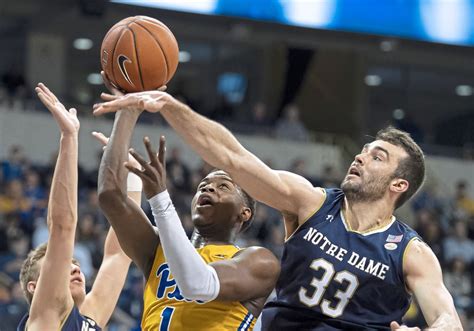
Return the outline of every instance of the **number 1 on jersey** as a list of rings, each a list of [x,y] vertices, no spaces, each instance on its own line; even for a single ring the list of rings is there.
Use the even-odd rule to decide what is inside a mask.
[[[171,307],[167,307],[162,311],[161,316],[161,321],[159,331],[169,331],[169,328],[172,316],[175,309],[176,308]]]

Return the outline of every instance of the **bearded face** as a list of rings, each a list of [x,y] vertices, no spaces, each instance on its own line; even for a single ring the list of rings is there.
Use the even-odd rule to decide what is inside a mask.
[[[354,202],[369,202],[376,201],[382,198],[387,191],[391,181],[393,178],[392,174],[388,175],[380,176],[376,176],[366,173],[362,176],[356,178],[352,175],[346,176],[346,177],[341,184],[341,188],[349,201]]]

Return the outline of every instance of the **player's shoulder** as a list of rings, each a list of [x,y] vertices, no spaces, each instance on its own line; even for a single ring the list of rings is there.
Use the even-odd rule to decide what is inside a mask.
[[[430,247],[423,241],[418,237],[413,237],[406,246],[405,251],[403,257],[403,268],[405,276],[422,276],[427,275],[432,276],[436,274],[441,276],[441,268],[438,259]]]
[[[421,236],[411,227],[407,224],[404,220],[394,216],[391,216],[394,220],[392,224],[389,229],[391,232],[404,235],[404,239],[409,240],[413,240],[411,239],[417,238],[420,240],[422,240]]]

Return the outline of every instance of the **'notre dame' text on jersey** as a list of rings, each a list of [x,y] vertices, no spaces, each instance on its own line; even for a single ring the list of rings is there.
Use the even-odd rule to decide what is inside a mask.
[[[283,253],[281,273],[276,286],[277,298],[265,305],[262,321],[264,330],[373,330],[388,329],[391,321],[400,321],[410,304],[411,297],[406,290],[402,266],[404,253],[410,241],[418,238],[417,233],[406,225],[393,217],[391,222],[386,226],[363,233],[352,231],[349,225],[344,219],[341,209],[344,201],[344,193],[339,189],[325,189],[326,198],[321,208],[296,230],[286,242]]]

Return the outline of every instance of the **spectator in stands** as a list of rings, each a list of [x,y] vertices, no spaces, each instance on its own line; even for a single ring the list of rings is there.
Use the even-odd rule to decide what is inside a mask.
[[[32,169],[28,169],[25,174],[25,183],[24,194],[26,198],[30,201],[32,212],[35,218],[41,216],[45,216],[47,205],[47,193],[45,189],[41,185],[40,180],[39,173]]]
[[[23,174],[26,163],[26,159],[23,153],[23,148],[17,145],[13,145],[9,148],[9,152],[6,160],[1,163],[3,181],[8,182],[14,180],[23,178]]]
[[[448,271],[444,273],[444,278],[446,286],[453,297],[456,308],[462,311],[472,311],[474,307],[471,276],[469,272],[467,272],[467,267],[465,261],[461,258],[454,258],[451,262]]]
[[[169,179],[174,187],[178,192],[184,193],[190,191],[190,171],[188,167],[184,163],[181,157],[181,150],[176,147],[171,149],[170,156],[166,164],[167,172],[169,175]]]
[[[422,237],[426,243],[430,246],[434,253],[438,258],[441,265],[444,265],[445,261],[443,246],[443,242],[444,236],[443,231],[439,223],[435,221],[430,221],[424,225],[423,231],[417,233],[423,233]]]
[[[468,191],[469,185],[467,181],[461,180],[456,184],[455,201],[455,205],[456,211],[458,215],[469,216],[474,216],[474,199],[470,197]]]
[[[454,233],[444,241],[444,250],[445,258],[447,263],[451,263],[456,257],[462,260],[467,264],[474,262],[474,241],[470,240],[467,236],[467,229],[466,224],[463,220],[458,220],[454,225]]]
[[[0,269],[13,280],[19,279],[20,270],[23,262],[30,248],[30,242],[27,236],[22,233],[18,233],[18,235],[9,239],[8,245],[9,247],[9,251],[1,256],[0,261]]]
[[[309,135],[308,131],[304,125],[300,120],[300,112],[298,107],[294,104],[287,104],[284,109],[282,118],[277,122],[275,132],[275,136],[279,139],[291,140],[300,141],[309,141]]]
[[[8,183],[5,194],[0,194],[0,213],[6,214],[13,215],[17,216],[20,223],[21,228],[25,231],[29,233],[33,232],[33,223],[32,206],[30,200],[24,195],[22,182],[18,179],[14,179]]]

